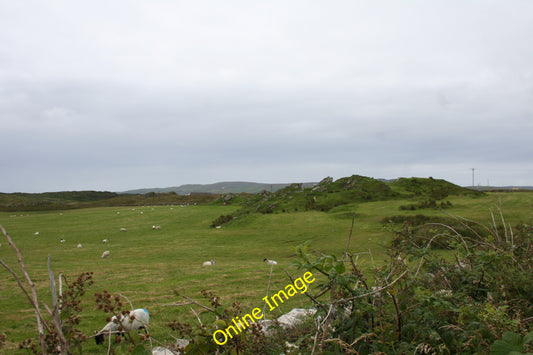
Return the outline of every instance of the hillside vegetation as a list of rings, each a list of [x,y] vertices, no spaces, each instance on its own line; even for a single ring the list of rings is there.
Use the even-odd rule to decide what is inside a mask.
[[[243,201],[242,196],[236,195],[225,195],[216,200],[231,203],[234,197],[237,203],[243,203],[243,208],[236,212],[234,217],[245,214],[257,212],[261,213],[294,212],[312,210],[327,212],[340,206],[366,202],[391,200],[408,199],[419,202],[419,206],[437,207],[436,202],[451,196],[464,196],[477,197],[482,196],[483,192],[472,190],[455,185],[444,180],[429,178],[401,178],[392,182],[383,182],[372,178],[356,175],[349,177],[341,178],[334,181],[330,176],[324,179],[314,186],[305,188],[302,184],[292,184],[275,192],[264,191]]]

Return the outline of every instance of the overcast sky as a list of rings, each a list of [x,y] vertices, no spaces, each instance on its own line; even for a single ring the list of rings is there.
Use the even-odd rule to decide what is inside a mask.
[[[327,176],[339,178],[356,174],[379,178],[390,178],[415,176],[441,178],[463,186],[470,185],[475,167],[475,185],[533,185],[533,0],[501,0],[317,1],[309,0],[142,1],[0,0],[0,192],[37,192],[71,190],[122,190],[235,180],[274,183],[318,181]]]

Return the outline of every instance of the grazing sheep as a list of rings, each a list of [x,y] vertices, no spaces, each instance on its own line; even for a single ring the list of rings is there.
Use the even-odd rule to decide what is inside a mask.
[[[127,229],[123,227],[124,228],[120,228],[120,231],[125,232],[127,231]]]
[[[275,265],[279,264],[277,262],[273,260],[269,260],[268,258],[265,258],[264,261],[265,262],[269,265]]]
[[[106,258],[110,255],[110,251],[104,251],[101,257],[102,258]]]
[[[153,225],[152,229],[153,227],[153,230],[159,230],[162,228],[158,225]]]
[[[206,261],[201,265],[204,266],[211,266],[215,265],[215,262],[217,261],[213,260],[209,260],[211,261]]]
[[[61,238],[60,241],[61,243],[65,243],[65,239]]]
[[[35,232],[34,235],[37,236],[39,235],[39,232]]]
[[[102,240],[103,243],[107,243],[110,241],[107,239],[108,238]]]
[[[82,244],[80,242],[77,246],[77,248],[82,248]]]
[[[106,335],[116,333],[128,333],[133,330],[146,329],[146,327],[149,323],[150,316],[148,311],[144,309],[135,309],[128,314],[124,316],[120,314],[117,316],[112,317],[110,322],[106,324],[104,328],[95,334],[95,338],[96,344],[102,344],[104,341]]]

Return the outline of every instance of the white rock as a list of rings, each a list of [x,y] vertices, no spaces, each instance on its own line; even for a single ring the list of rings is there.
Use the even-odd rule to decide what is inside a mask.
[[[303,321],[305,318],[313,315],[316,313],[316,309],[310,308],[312,309],[295,308],[289,312],[278,317],[277,320],[283,328],[292,327]]]

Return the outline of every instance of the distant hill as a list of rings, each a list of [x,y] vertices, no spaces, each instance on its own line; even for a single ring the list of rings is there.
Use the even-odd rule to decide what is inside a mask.
[[[249,182],[233,181],[229,182],[219,182],[211,184],[188,184],[179,186],[162,188],[147,188],[124,191],[123,194],[145,194],[150,192],[161,193],[175,192],[176,194],[183,195],[187,195],[193,193],[210,193],[214,194],[237,193],[257,193],[264,191],[274,192],[290,185],[289,183],[281,184],[273,184]],[[317,183],[310,182],[302,184],[306,187],[311,187]]]
[[[117,193],[104,191],[63,191],[59,192],[31,193],[0,193],[0,211],[15,211],[22,210],[26,211],[35,210],[44,210],[63,209],[76,208],[80,205],[110,200],[119,196]]]
[[[162,193],[149,192],[145,194],[120,194],[113,192],[83,191],[62,191],[64,192],[30,193],[0,193],[0,211],[31,211],[62,210],[95,207],[126,206],[153,205],[190,204],[207,203],[215,201],[219,195],[215,194],[206,194],[200,193],[188,195],[179,195],[174,192]]]

